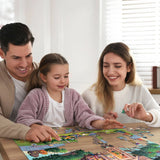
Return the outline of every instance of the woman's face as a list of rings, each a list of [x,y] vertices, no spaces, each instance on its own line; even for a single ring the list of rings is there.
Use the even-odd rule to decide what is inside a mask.
[[[110,52],[106,54],[103,59],[103,74],[105,78],[112,87],[114,91],[118,91],[124,88],[125,86],[125,79],[128,71],[129,73],[130,71],[130,69],[128,65],[127,67],[127,63],[119,56],[111,52]]]

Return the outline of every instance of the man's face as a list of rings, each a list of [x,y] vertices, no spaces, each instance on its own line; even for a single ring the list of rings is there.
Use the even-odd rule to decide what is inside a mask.
[[[33,68],[32,61],[32,47],[31,42],[30,42],[26,44],[21,46],[14,45],[10,43],[9,44],[9,49],[6,53],[6,56],[2,50],[1,57],[5,60],[6,64],[6,66],[9,72],[14,78],[22,81],[26,81],[26,80],[31,73]]]

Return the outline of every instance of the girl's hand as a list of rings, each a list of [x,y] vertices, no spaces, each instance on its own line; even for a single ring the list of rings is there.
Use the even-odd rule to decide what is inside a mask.
[[[106,119],[114,119],[115,120],[118,116],[117,112],[114,112],[110,111],[112,112],[105,113],[103,117]]]
[[[151,113],[146,112],[146,111],[143,106],[142,104],[138,103],[134,103],[132,104],[127,104],[124,106],[124,110],[126,114],[130,117],[141,120],[148,122],[151,122],[153,119],[153,117]]]
[[[110,129],[119,128],[123,128],[123,124],[122,124],[119,122],[115,120],[106,119],[104,120],[98,120],[92,121],[91,125],[95,128],[98,129]]]

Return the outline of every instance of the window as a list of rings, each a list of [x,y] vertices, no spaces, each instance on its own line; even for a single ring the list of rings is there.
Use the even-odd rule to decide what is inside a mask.
[[[5,24],[9,23],[14,21],[15,14],[14,13],[14,0],[0,0],[0,28]],[[2,60],[0,56],[0,61]]]
[[[160,0],[101,0],[101,31],[102,49],[108,44],[112,42],[122,41],[128,45],[132,52],[134,58],[136,62],[136,67],[137,71],[143,82],[148,88],[152,88],[152,66],[160,65]]]
[[[14,0],[0,0],[0,5],[1,3],[0,8],[0,27],[5,24],[11,22],[15,21],[14,20]]]

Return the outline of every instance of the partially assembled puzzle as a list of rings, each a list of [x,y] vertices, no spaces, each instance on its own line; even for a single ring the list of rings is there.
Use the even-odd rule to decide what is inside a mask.
[[[62,141],[58,141],[53,138],[50,142],[37,143],[33,143],[25,141],[19,140],[15,140],[16,143],[24,153],[29,160],[87,160],[148,160],[152,159],[156,160],[160,159],[160,145],[150,141],[145,137],[144,132],[150,136],[154,136],[145,128],[139,128],[135,130],[136,134],[126,128],[121,129],[99,130],[90,130],[90,131],[82,129],[78,127],[73,128],[67,128],[64,134],[60,134],[61,140]]]

